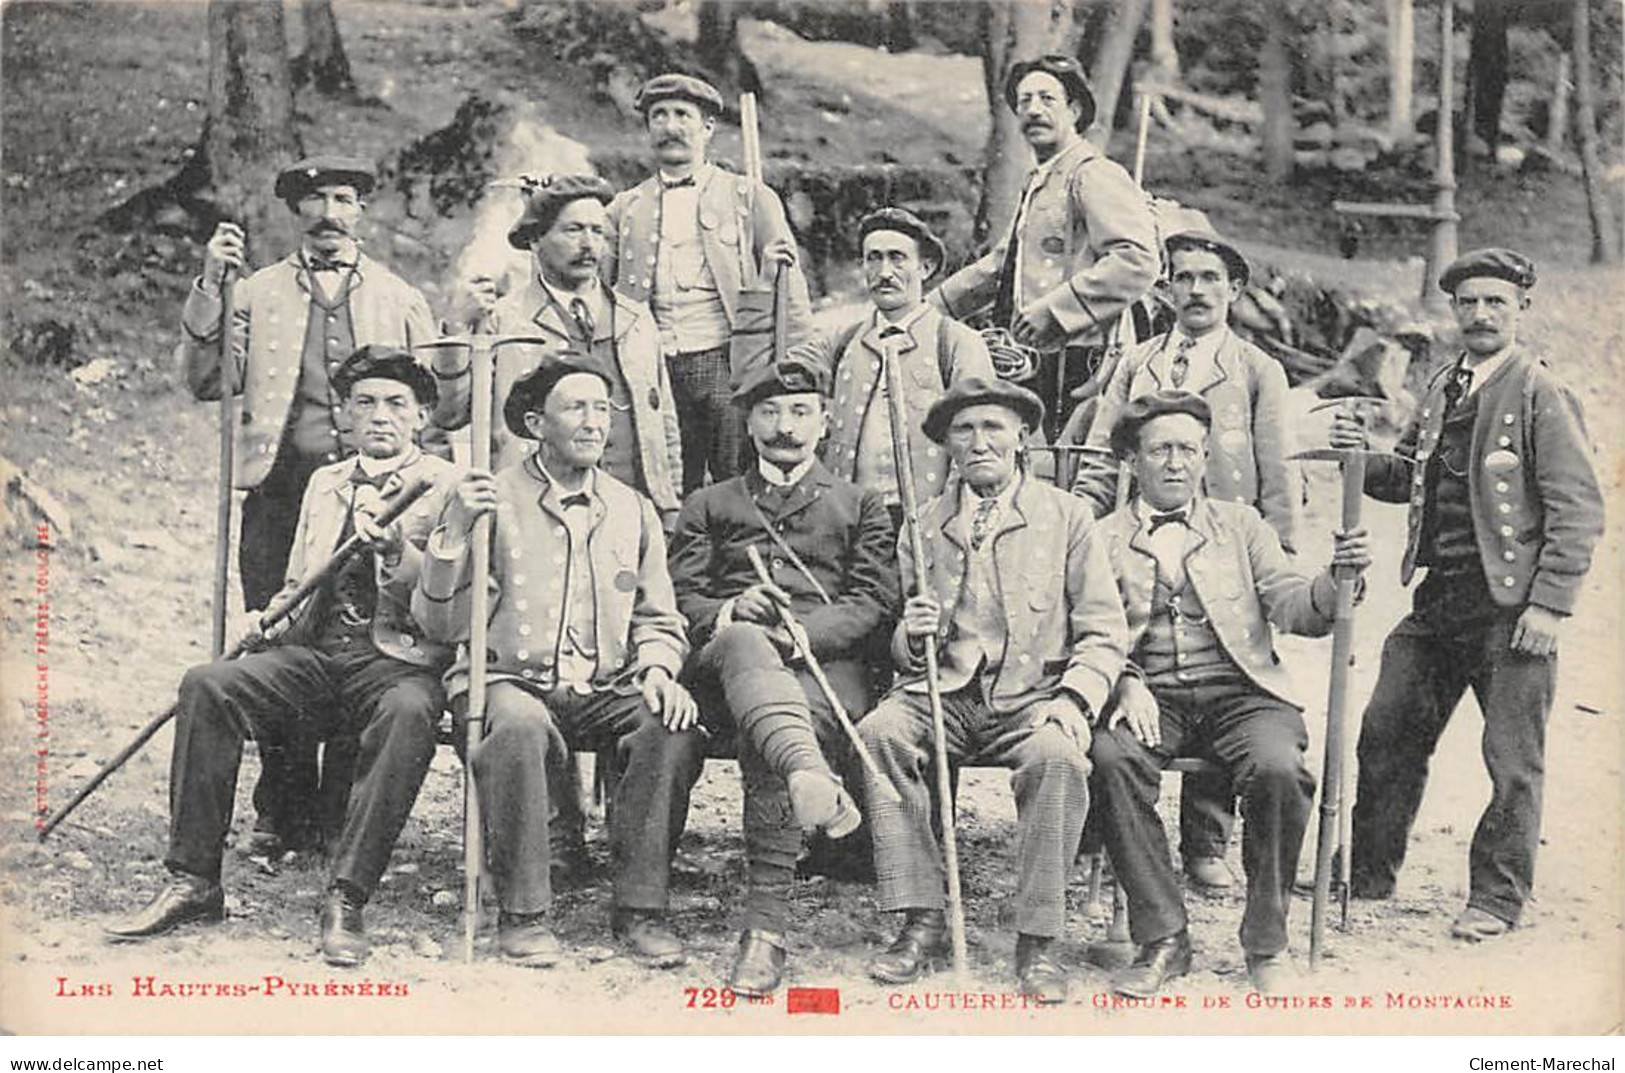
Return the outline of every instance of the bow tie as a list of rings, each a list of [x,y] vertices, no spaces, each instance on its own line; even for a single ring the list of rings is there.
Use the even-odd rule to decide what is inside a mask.
[[[1173,523],[1188,525],[1187,514],[1185,508],[1166,512],[1153,512],[1150,517],[1149,524],[1149,534],[1154,535],[1161,526]]]
[[[352,485],[358,486],[369,486],[377,490],[382,491],[389,480],[396,475],[396,471],[392,470],[383,472],[376,475],[369,475],[357,464],[351,472],[349,480]]]
[[[880,329],[879,336],[882,339],[886,339],[904,335],[906,334],[906,330],[900,326],[893,324]]]
[[[574,506],[586,507],[590,505],[590,500],[588,495],[585,491],[581,491],[560,497],[560,506],[567,509]]]
[[[694,187],[696,183],[693,176],[689,176],[685,178],[673,180],[668,180],[662,179],[661,184],[664,190],[672,190],[687,187]]]

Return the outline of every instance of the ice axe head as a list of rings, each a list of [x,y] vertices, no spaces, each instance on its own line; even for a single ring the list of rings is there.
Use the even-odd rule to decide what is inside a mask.
[[[548,336],[519,334],[513,335],[485,335],[465,334],[446,337],[415,345],[414,349],[482,348],[493,351],[506,345],[519,344],[546,345],[551,341]]]
[[[1309,412],[1316,412],[1327,409],[1348,407],[1356,410],[1363,405],[1387,405],[1391,400],[1381,397],[1351,395],[1327,399],[1311,407]]]

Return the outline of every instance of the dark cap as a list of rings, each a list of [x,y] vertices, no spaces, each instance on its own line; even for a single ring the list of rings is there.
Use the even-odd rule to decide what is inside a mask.
[[[1536,273],[1532,260],[1512,250],[1503,248],[1482,248],[1462,255],[1445,269],[1439,279],[1440,290],[1454,294],[1456,287],[1464,280],[1476,277],[1491,277],[1505,280],[1525,289],[1533,287],[1536,281]]]
[[[300,160],[279,172],[274,183],[273,194],[280,200],[297,202],[321,186],[345,184],[353,186],[359,195],[365,196],[374,188],[376,180],[372,167],[358,158],[339,155],[317,155]]]
[[[1075,128],[1081,132],[1090,127],[1096,112],[1096,102],[1084,70],[1076,58],[1060,54],[1048,54],[1036,58],[1018,62],[1012,66],[1005,84],[1005,100],[1011,110],[1016,111],[1016,90],[1021,80],[1029,74],[1039,72],[1050,74],[1062,84],[1070,99],[1083,106]]]
[[[577,353],[567,351],[546,360],[533,371],[517,380],[512,386],[504,403],[503,414],[505,424],[514,435],[524,438],[536,439],[523,420],[527,412],[541,412],[547,397],[562,379],[573,374],[585,374],[598,377],[611,392],[614,387],[608,376],[594,366],[587,364],[585,358]]]
[[[438,389],[433,376],[407,350],[376,344],[369,344],[354,351],[340,364],[331,377],[331,385],[339,398],[347,398],[356,383],[364,379],[378,378],[395,380],[409,387],[420,405],[434,406],[438,399]]]
[[[544,177],[524,186],[525,207],[520,217],[511,227],[508,236],[510,246],[528,252],[535,238],[549,230],[558,216],[570,202],[590,197],[607,206],[614,197],[614,190],[606,180],[591,174],[570,174]]]
[[[860,249],[863,241],[871,232],[884,230],[899,232],[913,237],[919,246],[922,259],[932,261],[934,268],[925,278],[928,279],[943,268],[946,257],[945,245],[919,217],[905,209],[887,206],[876,210],[863,217],[859,226]]]
[[[931,406],[923,423],[923,430],[930,439],[939,444],[945,440],[950,423],[957,413],[967,407],[984,404],[997,404],[1013,411],[1033,430],[1041,426],[1045,413],[1044,404],[1038,395],[1019,385],[998,378],[969,377],[956,382]]]
[[[1225,263],[1232,281],[1246,285],[1250,278],[1250,267],[1246,259],[1239,250],[1212,230],[1204,228],[1194,228],[1180,231],[1168,237],[1165,244],[1168,251],[1171,271],[1172,256],[1177,250],[1188,249],[1203,250],[1217,254]]]
[[[733,389],[731,397],[734,406],[747,410],[764,399],[787,394],[815,393],[827,397],[830,389],[830,376],[822,365],[797,358],[787,358],[776,364],[768,364],[746,372]]]
[[[702,79],[679,73],[666,73],[651,78],[639,89],[634,100],[634,107],[642,114],[647,115],[648,110],[658,101],[675,99],[688,101],[698,106],[703,113],[717,117],[723,110],[723,98],[715,87]]]
[[[1139,431],[1144,424],[1157,417],[1174,414],[1183,414],[1193,418],[1210,430],[1212,421],[1210,405],[1199,395],[1181,390],[1164,389],[1137,397],[1125,405],[1111,431],[1110,442],[1113,453],[1121,459],[1137,449]]]

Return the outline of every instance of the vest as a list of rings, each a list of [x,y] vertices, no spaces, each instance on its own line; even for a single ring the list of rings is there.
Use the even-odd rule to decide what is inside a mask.
[[[1187,686],[1240,675],[1240,671],[1225,652],[1197,595],[1187,579],[1179,592],[1174,594],[1160,572],[1154,584],[1148,623],[1134,654],[1135,661],[1146,674],[1148,684],[1154,686]]]
[[[979,550],[968,554],[964,581],[949,624],[943,662],[947,666],[968,670],[973,676],[979,671],[992,677],[1001,668],[1006,642],[1006,624],[998,591],[995,584],[992,553],[993,541],[987,540]]]
[[[1468,478],[1472,455],[1471,443],[1481,393],[1474,393],[1455,404],[1444,418],[1437,447],[1427,461],[1426,479],[1430,486],[1417,562],[1447,573],[1478,569],[1479,553],[1472,514]]]
[[[284,439],[301,455],[334,461],[351,452],[343,437],[345,429],[340,426],[341,406],[331,387],[331,377],[338,367],[357,347],[348,296],[355,278],[353,274],[343,276],[343,290],[329,305],[318,294],[318,285],[312,282],[309,313],[301,357],[299,382]]]

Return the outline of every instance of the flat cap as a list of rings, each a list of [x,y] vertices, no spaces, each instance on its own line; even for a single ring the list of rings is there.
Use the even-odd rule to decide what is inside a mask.
[[[634,107],[645,116],[652,106],[662,100],[684,100],[695,104],[704,112],[713,116],[720,115],[723,110],[723,99],[718,90],[706,80],[679,73],[666,73],[651,78],[639,89],[634,100]]]
[[[1250,280],[1250,266],[1244,255],[1234,246],[1210,228],[1191,228],[1171,234],[1165,241],[1171,266],[1172,255],[1180,249],[1194,249],[1203,250],[1217,254],[1227,266],[1231,279],[1244,285]]]
[[[747,410],[764,399],[787,394],[816,393],[827,397],[830,390],[830,377],[823,365],[797,358],[787,358],[776,364],[768,364],[746,372],[733,389],[731,399],[735,406]]]
[[[1013,112],[1017,107],[1016,90],[1021,80],[1031,73],[1040,72],[1050,74],[1060,82],[1071,100],[1083,106],[1075,127],[1080,133],[1090,126],[1096,114],[1096,101],[1084,70],[1076,58],[1062,54],[1047,54],[1039,57],[1018,62],[1012,66],[1005,84],[1005,101]]]
[[[520,217],[511,227],[508,236],[510,246],[527,252],[535,238],[549,229],[565,206],[579,199],[592,198],[607,206],[614,197],[614,190],[606,180],[594,174],[549,175],[524,186],[525,207]]]
[[[1111,431],[1110,442],[1113,453],[1120,458],[1136,451],[1139,431],[1144,424],[1157,417],[1175,414],[1183,414],[1194,418],[1206,428],[1211,428],[1212,420],[1210,405],[1199,395],[1181,390],[1164,389],[1135,398],[1125,405]]]
[[[540,412],[548,396],[561,380],[573,374],[593,375],[603,381],[607,390],[613,390],[613,385],[606,374],[596,367],[587,363],[585,357],[575,352],[566,351],[544,361],[533,371],[517,380],[511,388],[503,406],[503,418],[508,429],[518,437],[536,439],[523,420],[528,412]]]
[[[1504,248],[1481,248],[1461,255],[1445,269],[1439,278],[1440,289],[1453,294],[1457,286],[1466,279],[1477,277],[1488,277],[1502,279],[1526,289],[1534,286],[1536,279],[1535,267],[1530,259],[1512,250]]]
[[[871,212],[860,220],[859,229],[860,249],[863,240],[872,232],[885,230],[899,232],[913,237],[919,246],[922,259],[933,261],[934,268],[925,278],[928,279],[944,266],[946,258],[945,245],[919,217],[905,209],[889,206]]]
[[[969,377],[956,382],[929,408],[922,427],[927,437],[940,444],[945,440],[950,423],[958,412],[970,406],[985,404],[996,404],[1012,410],[1031,428],[1038,428],[1045,416],[1045,406],[1039,396],[1018,384],[996,378]]]
[[[420,405],[433,406],[438,400],[438,388],[432,375],[408,350],[377,344],[369,344],[352,352],[332,374],[331,383],[336,394],[341,398],[347,398],[356,383],[364,379],[377,378],[395,380],[409,387]]]
[[[326,154],[305,158],[281,170],[275,179],[273,193],[279,200],[298,201],[320,186],[344,184],[353,186],[360,195],[364,196],[374,188],[376,180],[371,166],[361,159],[349,156]]]

